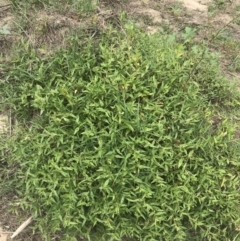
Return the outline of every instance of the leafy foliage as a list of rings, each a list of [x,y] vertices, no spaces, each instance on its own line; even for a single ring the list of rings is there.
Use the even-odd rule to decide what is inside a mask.
[[[30,0],[26,1],[18,0],[10,0],[10,1],[14,7],[18,9],[27,8],[31,8],[35,6],[40,7],[52,7],[55,9],[60,10],[63,8],[67,8],[70,6],[81,12],[81,11],[86,13],[92,11],[94,8],[94,4],[92,0],[86,0],[88,1],[82,0],[63,0],[59,1],[51,0]]]
[[[1,28],[0,29],[0,34],[6,35],[11,33],[10,32],[8,29],[8,25],[6,24]]]
[[[13,109],[15,116],[22,126],[22,130],[15,137],[14,146],[9,146],[12,160],[19,165],[15,184],[22,199],[22,207],[31,211],[36,218],[37,225],[43,232],[51,234],[63,230],[64,236],[62,240],[75,240],[79,234],[93,240],[120,240],[123,236],[143,241],[194,240],[224,240],[232,236],[237,224],[239,203],[239,153],[233,138],[234,130],[226,118],[214,125],[215,105],[235,106],[239,98],[234,95],[229,85],[219,74],[217,58],[202,47],[189,44],[189,34],[185,32],[187,44],[178,42],[175,35],[165,36],[156,35],[150,36],[126,24],[124,34],[113,30],[100,34],[96,40],[76,36],[69,39],[69,49],[61,50],[49,58],[41,57],[25,43],[21,43],[14,61],[9,65],[4,67],[7,77],[5,82],[0,85],[7,105]]]

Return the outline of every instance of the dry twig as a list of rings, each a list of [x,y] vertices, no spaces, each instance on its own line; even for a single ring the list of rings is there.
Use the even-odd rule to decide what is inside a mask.
[[[22,232],[33,220],[33,217],[31,217],[28,219],[20,225],[18,229],[12,234],[11,239],[12,239]]]

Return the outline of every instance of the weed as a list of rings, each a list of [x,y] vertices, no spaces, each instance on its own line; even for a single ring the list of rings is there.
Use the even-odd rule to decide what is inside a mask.
[[[150,16],[146,14],[142,16],[141,15],[141,19],[142,19],[144,24],[150,26],[154,25],[153,18]]]
[[[212,1],[210,5],[208,7],[208,12],[213,15],[217,13],[219,11],[223,10],[227,8],[229,2],[224,0],[216,0]]]
[[[6,24],[1,28],[0,29],[0,34],[6,35],[11,33],[10,32],[8,28],[8,25]]]
[[[235,10],[236,12],[240,11],[240,5],[239,4],[235,6]]]
[[[82,0],[76,0],[78,1],[70,0],[65,1],[45,0],[32,0],[28,1],[14,0],[10,0],[13,5],[16,9],[24,9],[43,8],[47,9],[51,8],[59,12],[65,12],[71,10],[69,9],[76,11],[74,12],[79,12],[80,10],[80,13],[85,15],[94,10],[96,6],[96,4],[91,0],[86,1]]]
[[[229,66],[229,68],[231,71],[235,71],[240,72],[240,61],[239,54],[237,55],[233,58],[233,60]]]
[[[240,25],[240,18],[235,18],[237,19],[234,19],[233,23],[238,24],[236,25]]]
[[[161,25],[162,30],[161,30],[163,34],[166,33],[166,34],[170,34],[172,31],[170,23],[165,21],[162,21],[160,27]]]
[[[182,4],[181,2],[177,2],[173,4],[172,4],[167,7],[168,12],[172,14],[174,17],[178,17],[182,15],[183,13]]]
[[[18,166],[12,184],[19,192],[22,208],[29,210],[36,219],[36,224],[48,241],[51,234],[61,230],[64,234],[61,240],[76,240],[77,235],[82,235],[91,240],[120,240],[123,236],[140,240],[181,240],[224,240],[233,237],[239,214],[239,149],[234,139],[234,127],[227,118],[223,117],[216,121],[216,106],[229,107],[239,107],[239,97],[224,78],[220,76],[217,57],[202,47],[191,43],[194,31],[188,28],[182,36],[184,43],[178,42],[175,34],[162,36],[157,34],[149,36],[130,24],[125,24],[123,33],[112,29],[98,34],[95,39],[78,35],[70,37],[68,48],[60,50],[47,58],[42,58],[25,42],[20,43],[14,59],[10,63],[2,66],[5,81],[0,83],[1,94],[7,107],[11,108],[20,125],[19,132],[14,135],[14,146],[10,140],[4,149],[9,151],[5,164]]]

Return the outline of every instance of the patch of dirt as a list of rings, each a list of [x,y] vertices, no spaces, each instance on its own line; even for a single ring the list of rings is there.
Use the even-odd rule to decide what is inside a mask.
[[[207,14],[208,9],[207,4],[211,3],[210,2],[210,0],[200,1],[199,2],[195,0],[184,0],[183,3],[183,4],[187,9],[192,10],[196,10],[200,12],[202,12],[206,14]]]

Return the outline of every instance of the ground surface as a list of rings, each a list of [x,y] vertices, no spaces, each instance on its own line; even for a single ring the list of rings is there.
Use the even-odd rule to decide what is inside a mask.
[[[161,30],[170,33],[174,31],[182,31],[186,26],[197,29],[197,34],[196,41],[206,40],[211,49],[220,53],[221,64],[222,70],[224,75],[240,80],[240,0],[185,0],[180,2],[172,0],[138,0],[101,2],[95,10],[90,15],[82,16],[70,8],[64,12],[49,8],[30,12],[25,20],[22,16],[15,15],[9,2],[5,0],[0,0],[0,53],[4,56],[0,59],[0,63],[8,59],[11,53],[10,49],[13,43],[17,42],[22,35],[43,55],[46,55],[55,49],[66,44],[64,36],[68,35],[70,30],[75,30],[79,28],[88,28],[89,23],[97,23],[104,28],[109,20],[114,21],[118,24],[117,16],[122,11],[126,11],[129,17],[137,24],[143,26],[151,34]],[[15,203],[16,196],[5,196],[0,194],[0,241],[5,241],[11,232],[15,231],[22,222],[28,218],[27,214],[20,213],[15,215],[8,212]],[[29,228],[13,240],[20,241],[26,241],[31,240],[38,241],[42,240],[38,234],[34,235]],[[0,136],[9,130],[9,113],[0,113]],[[1,67],[0,69],[0,82],[1,80]],[[53,240],[58,240],[56,236]]]

